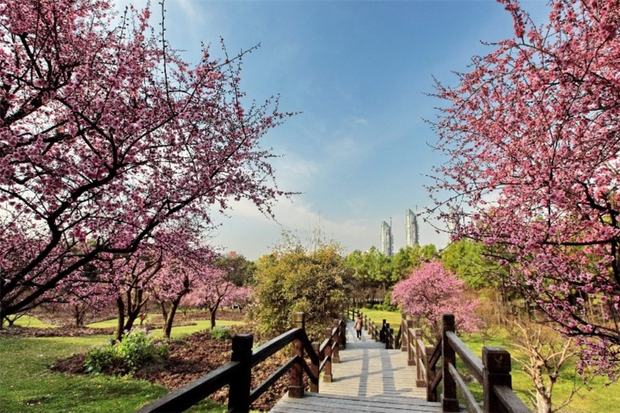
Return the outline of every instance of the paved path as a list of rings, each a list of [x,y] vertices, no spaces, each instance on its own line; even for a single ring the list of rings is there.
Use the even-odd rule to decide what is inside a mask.
[[[319,382],[319,393],[306,393],[302,399],[292,399],[285,395],[271,411],[276,413],[293,412],[337,412],[341,413],[352,412],[441,412],[440,404],[426,401],[426,389],[415,387],[415,371],[413,367],[408,366],[406,353],[396,350],[384,350],[384,344],[374,342],[364,331],[361,340],[356,339],[352,321],[347,324],[347,349],[340,351],[340,363],[332,365],[334,379],[332,383]]]

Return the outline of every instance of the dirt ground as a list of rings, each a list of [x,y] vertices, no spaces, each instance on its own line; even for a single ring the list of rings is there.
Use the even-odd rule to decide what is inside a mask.
[[[135,372],[134,377],[159,384],[171,390],[179,388],[223,365],[230,361],[232,340],[219,340],[211,337],[210,331],[202,331],[179,340],[173,340],[169,345],[169,359],[165,365],[154,368],[146,368]],[[66,327],[45,329],[27,328],[13,328],[3,331],[3,335],[22,336],[75,336],[93,334],[113,334],[114,329],[101,329]],[[277,382],[250,407],[255,410],[268,411],[286,392],[287,377],[286,375]],[[274,356],[252,369],[252,388],[256,387],[277,369],[288,358],[283,354]],[[62,360],[51,366],[51,370],[77,374],[86,374],[84,367],[85,354],[78,354],[68,359]],[[228,389],[227,386],[209,397],[213,400],[226,405]],[[242,333],[249,333],[250,325],[230,327],[231,335]],[[230,320],[235,317],[242,321],[243,315],[235,316],[233,312],[226,312],[217,318]],[[188,320],[183,321],[179,316],[179,323],[186,324]],[[198,318],[207,317],[202,314],[195,314]]]

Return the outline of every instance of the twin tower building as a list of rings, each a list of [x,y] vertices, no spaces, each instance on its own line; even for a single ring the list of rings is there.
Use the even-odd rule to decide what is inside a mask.
[[[407,209],[405,214],[406,218],[406,245],[412,247],[419,242],[419,231],[416,214],[411,209]],[[392,228],[392,223],[390,218],[390,223],[383,221],[381,223],[381,252],[388,256],[392,256],[394,253],[394,248]]]

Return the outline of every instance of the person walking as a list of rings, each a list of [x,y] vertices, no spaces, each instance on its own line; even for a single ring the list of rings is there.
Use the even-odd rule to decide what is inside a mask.
[[[363,322],[361,316],[361,314],[358,314],[355,321],[354,328],[356,330],[356,334],[358,339],[361,339],[362,333]]]

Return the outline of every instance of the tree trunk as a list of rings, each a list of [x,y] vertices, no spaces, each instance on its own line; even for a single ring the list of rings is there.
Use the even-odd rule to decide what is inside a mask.
[[[168,312],[166,309],[165,305],[165,301],[159,301],[161,310],[161,313],[164,320],[167,320],[168,316]]]
[[[135,322],[138,318],[147,300],[143,300],[143,290],[139,289],[136,289],[135,298],[132,302],[131,289],[127,293],[127,300],[128,304],[127,313],[127,319],[123,330],[129,331],[131,330]]]
[[[211,330],[213,330],[216,324],[216,318],[217,306],[216,306],[213,308],[209,307],[210,318],[211,326]]]
[[[537,409],[538,413],[552,413],[552,409],[551,398],[546,395],[539,392],[537,392],[536,395]]]
[[[87,306],[80,307],[79,305],[75,305],[74,308],[74,312],[76,327],[83,327],[84,325],[84,321],[86,314],[88,310]]]
[[[164,338],[169,339],[170,339],[171,330],[172,328],[175,315],[180,302],[180,297],[172,302],[171,308],[168,311],[167,318],[166,316],[165,321],[163,333]]]
[[[117,328],[115,338],[117,341],[121,341],[122,339],[125,320],[125,306],[122,297],[119,295],[116,300],[117,304]]]

